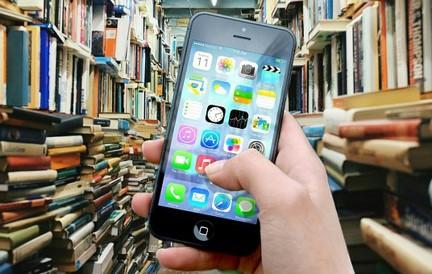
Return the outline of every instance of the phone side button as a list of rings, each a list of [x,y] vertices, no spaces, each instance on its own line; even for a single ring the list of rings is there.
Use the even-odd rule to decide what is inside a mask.
[[[214,236],[214,227],[212,223],[208,221],[203,221],[205,220],[201,221],[198,221],[195,225],[193,229],[193,233],[195,238],[203,242],[208,241]]]

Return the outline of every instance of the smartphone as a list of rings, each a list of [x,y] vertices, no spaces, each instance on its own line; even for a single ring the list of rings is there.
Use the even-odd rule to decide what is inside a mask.
[[[207,13],[200,13],[191,18],[185,39],[181,64],[169,123],[149,219],[151,231],[158,238],[182,243],[200,248],[240,255],[250,253],[255,250],[260,241],[258,211],[255,200],[247,193],[243,191],[230,192],[211,183],[205,173],[205,167],[215,161],[234,157],[243,151],[252,148],[257,150],[271,160],[275,159],[277,146],[288,88],[290,80],[296,39],[288,29]]]

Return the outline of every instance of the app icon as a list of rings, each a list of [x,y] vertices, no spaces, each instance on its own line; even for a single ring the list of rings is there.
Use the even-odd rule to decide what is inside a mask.
[[[249,143],[248,148],[250,149],[254,149],[261,153],[262,154],[266,153],[265,152],[265,147],[263,143],[261,141],[257,140],[251,140]]]
[[[257,71],[257,67],[258,67],[256,63],[246,61],[242,61],[240,64],[240,70],[239,75],[242,77],[253,80],[254,79],[255,79]]]
[[[197,159],[195,169],[198,174],[205,174],[205,168],[212,163],[216,161],[217,160],[213,157],[206,155],[199,155]]]
[[[238,110],[232,110],[230,113],[229,122],[229,126],[236,128],[242,129],[246,128],[248,119],[249,116],[247,112]]]
[[[281,72],[279,67],[274,66],[270,65],[263,65],[262,68],[261,78],[262,82],[269,83],[277,83],[279,80]]]
[[[197,69],[208,71],[210,69],[212,61],[213,56],[209,53],[198,51],[196,53],[195,51],[193,62],[193,67]]]
[[[224,151],[227,152],[235,154],[239,154],[241,152],[243,143],[243,138],[239,136],[231,135],[227,135],[225,139],[224,146]]]
[[[198,95],[203,95],[207,90],[207,85],[208,83],[206,78],[200,75],[196,74],[192,74],[192,75],[189,79],[187,86],[190,92],[191,91],[193,94]]]
[[[173,157],[172,163],[172,167],[175,169],[186,171],[189,170],[192,164],[192,157],[193,157],[192,153],[185,151],[175,151]]]
[[[247,197],[238,197],[236,201],[235,210],[235,214],[240,217],[244,217],[249,218],[255,215],[257,211],[256,208],[256,202],[254,199]]]
[[[273,109],[274,106],[276,101],[276,94],[274,91],[270,90],[267,90],[261,89],[257,91],[257,95],[256,102],[257,106],[262,108],[269,109]]]
[[[252,130],[256,132],[263,133],[268,133],[270,129],[271,119],[270,117],[262,115],[254,115],[253,119],[252,120]]]
[[[219,56],[217,60],[216,66],[216,70],[218,73],[229,74],[233,72],[234,70],[235,64],[235,60],[232,58],[227,57],[223,56]]]
[[[194,120],[198,120],[201,116],[202,109],[203,107],[201,103],[196,101],[188,101],[190,100],[186,101],[184,105],[183,112],[182,112],[184,117],[187,118]]]
[[[220,135],[217,131],[209,130],[204,130],[201,137],[201,146],[205,148],[211,149],[215,149],[218,148],[220,141]]]
[[[212,123],[218,124],[222,124],[224,120],[225,114],[225,108],[220,106],[213,105],[209,105],[207,109],[206,121]]]
[[[224,95],[229,94],[230,88],[231,87],[230,83],[224,81],[216,80],[212,82],[212,90],[216,93],[220,95]]]
[[[191,190],[190,197],[190,201],[189,199],[190,204],[197,207],[201,207],[201,208],[206,206],[208,202],[209,195],[209,191],[205,190],[207,189],[196,188],[192,188]]]
[[[176,203],[181,203],[184,201],[186,192],[186,188],[184,185],[176,183],[169,183],[166,188],[165,195],[165,200],[169,202]]]
[[[197,134],[197,129],[194,127],[185,125],[181,125],[178,132],[177,139],[180,143],[187,144],[194,144],[196,140]]]
[[[231,208],[232,202],[232,197],[230,194],[226,193],[216,192],[213,199],[212,208],[215,210],[223,212],[229,212]]]
[[[240,85],[236,87],[234,91],[234,98],[233,98],[235,102],[243,104],[250,104],[252,101],[253,94],[253,90],[252,87]]]

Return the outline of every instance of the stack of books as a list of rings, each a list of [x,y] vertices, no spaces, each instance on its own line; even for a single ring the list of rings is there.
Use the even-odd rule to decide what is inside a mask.
[[[416,88],[405,89],[340,97],[333,101],[335,108],[325,110],[324,115],[326,130],[323,140],[323,149],[319,152],[326,167],[336,204],[348,245],[352,244],[359,245],[365,243],[382,256],[396,269],[403,272],[413,273],[421,269],[426,272],[432,270],[432,265],[425,260],[418,258],[417,253],[409,252],[411,244],[431,258],[432,254],[427,246],[432,244],[431,218],[432,214],[432,196],[430,189],[432,178],[432,129],[431,125],[432,111],[432,100],[419,100],[420,94]],[[355,235],[347,232],[347,221],[354,222],[351,232],[355,231]],[[385,221],[374,221],[379,217],[384,217]],[[411,257],[417,257],[416,261],[412,261]],[[360,219],[365,218],[362,222],[360,230]],[[416,264],[422,262],[420,269]],[[355,258],[351,257],[355,265]]]

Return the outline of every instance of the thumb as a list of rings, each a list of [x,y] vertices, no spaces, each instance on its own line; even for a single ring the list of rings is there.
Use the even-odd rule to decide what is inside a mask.
[[[250,149],[228,160],[222,160],[213,163],[206,168],[207,175],[212,182],[223,188],[230,190],[244,190],[251,194],[256,200],[258,204],[261,208],[273,199],[278,191],[287,187],[287,183],[292,184],[297,184],[287,176],[277,167],[273,163],[262,156],[258,151]]]

